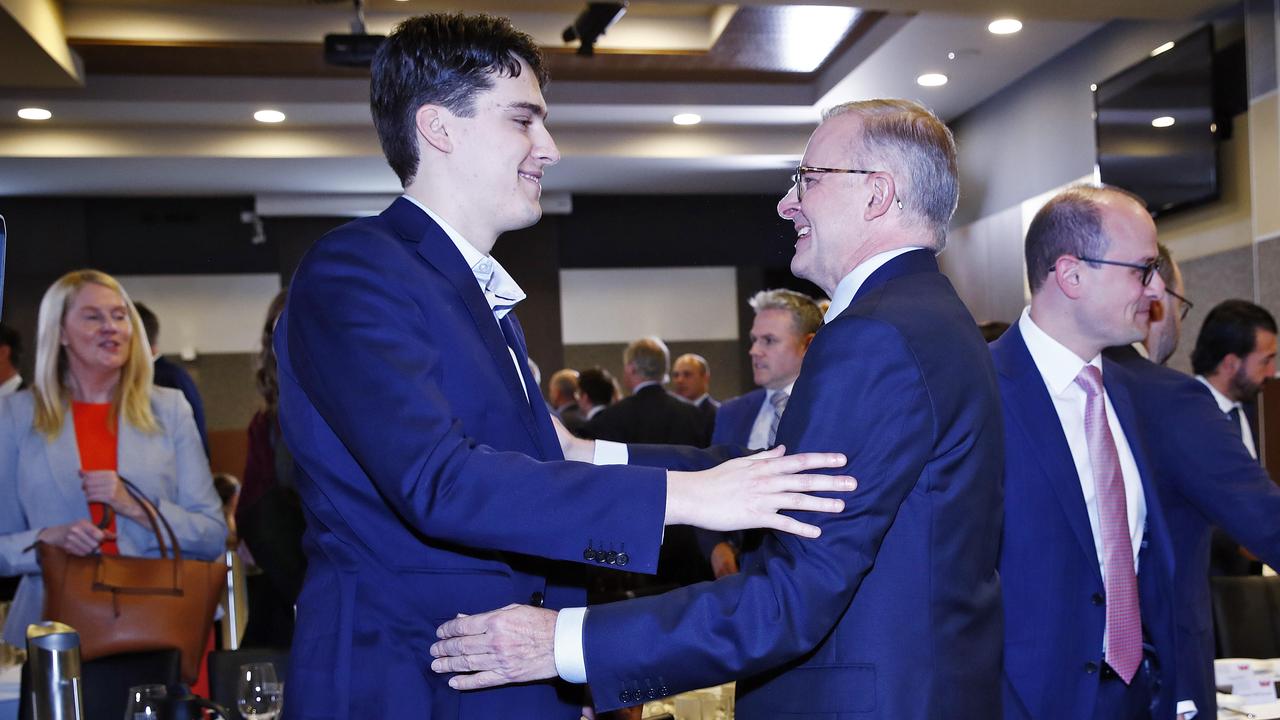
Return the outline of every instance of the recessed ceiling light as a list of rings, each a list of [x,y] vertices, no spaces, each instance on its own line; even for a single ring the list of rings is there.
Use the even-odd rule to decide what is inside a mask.
[[[1158,128],[1166,128],[1175,125],[1175,119],[1170,116],[1162,116],[1153,119],[1151,122],[1152,126]]]
[[[1153,57],[1163,53],[1175,47],[1175,42],[1169,41],[1159,46],[1151,51],[1150,55]]]
[[[1091,92],[1097,92],[1098,87],[1097,84],[1090,84],[1090,88]]]
[[[694,125],[699,124],[702,120],[700,115],[692,113],[681,113],[676,115],[672,119],[673,123],[680,125]]]
[[[281,111],[270,109],[263,109],[254,113],[254,119],[263,123],[278,123],[283,122],[286,118],[285,114]]]
[[[1014,18],[999,18],[994,20],[987,26],[990,33],[1000,35],[1005,35],[1017,33],[1023,28],[1022,22]]]
[[[17,114],[19,118],[27,120],[41,121],[50,119],[53,115],[49,110],[42,108],[29,107],[18,110]]]
[[[917,84],[924,87],[936,87],[944,85],[948,82],[948,76],[938,73],[927,73],[919,76],[916,80]]]

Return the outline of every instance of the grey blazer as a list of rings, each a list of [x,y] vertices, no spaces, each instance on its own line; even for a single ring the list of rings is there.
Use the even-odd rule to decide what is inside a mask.
[[[23,648],[27,624],[40,621],[43,602],[42,580],[33,545],[40,529],[90,517],[79,474],[80,462],[73,421],[68,416],[58,437],[51,441],[33,428],[34,398],[29,390],[0,398],[0,576],[23,575],[3,631],[4,641]],[[118,474],[136,484],[170,522],[185,555],[210,561],[223,553],[227,529],[191,409],[180,391],[156,387],[151,394],[151,408],[162,431],[149,435],[122,421],[118,436]],[[117,516],[118,547],[123,556],[158,556],[159,548],[149,526]]]

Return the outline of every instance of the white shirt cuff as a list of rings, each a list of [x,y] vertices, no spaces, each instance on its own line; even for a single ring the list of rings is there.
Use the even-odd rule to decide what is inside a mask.
[[[586,675],[583,641],[583,626],[587,609],[583,607],[561,609],[557,615],[554,638],[554,658],[557,674],[567,682],[582,684],[587,682]]]
[[[1192,720],[1198,713],[1194,700],[1183,700],[1178,702],[1175,711],[1178,716],[1185,716],[1185,720]]]
[[[594,448],[593,465],[626,465],[629,461],[629,453],[626,444],[610,441],[596,440]]]

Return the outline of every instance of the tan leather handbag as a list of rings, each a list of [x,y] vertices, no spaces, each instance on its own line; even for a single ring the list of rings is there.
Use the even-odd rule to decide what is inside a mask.
[[[171,526],[135,485],[121,478],[132,497],[145,509],[160,550],[160,558],[148,558],[94,555],[78,557],[50,544],[37,543],[37,552],[44,583],[43,617],[75,627],[81,638],[81,658],[87,660],[123,653],[173,649],[181,651],[183,680],[195,683],[218,601],[226,583],[226,569],[223,563],[183,559],[181,549]],[[162,524],[168,539],[159,531]]]

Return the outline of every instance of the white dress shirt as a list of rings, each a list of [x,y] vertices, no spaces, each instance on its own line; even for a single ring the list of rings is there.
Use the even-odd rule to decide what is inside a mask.
[[[1202,375],[1195,375],[1196,379],[1209,389],[1221,411],[1226,414],[1234,409],[1238,410],[1240,436],[1243,444],[1251,456],[1256,460],[1258,456],[1249,421],[1241,403],[1232,400],[1223,394]]]
[[[1085,502],[1101,573],[1105,578],[1098,500],[1084,424],[1087,395],[1075,381],[1086,362],[1040,329],[1030,317],[1029,309],[1024,311],[1019,321],[1019,327],[1026,345],[1044,381],[1057,413],[1075,465]],[[1103,392],[1108,423],[1116,446],[1125,488],[1127,517],[1136,573],[1138,568],[1138,558],[1146,520],[1146,504],[1140,475],[1125,433],[1118,420],[1109,393]],[[1097,355],[1086,363],[1102,369],[1101,356]]]
[[[455,230],[450,224],[416,199],[406,194],[401,196],[419,208],[438,224],[454,244],[475,276],[497,323],[527,296],[512,277],[495,258],[481,253]],[[519,361],[513,348],[508,344],[509,353],[527,400],[534,401],[530,396]]]
[[[0,385],[0,397],[16,393],[20,387],[22,382],[22,378],[19,373],[15,375]]]
[[[773,397],[779,392],[786,392],[789,398],[793,390],[794,380],[784,387],[774,390],[766,389],[766,396],[758,412],[749,435],[747,447],[752,450],[768,449],[770,445],[769,433],[773,426],[773,421],[775,413],[772,403]]]

